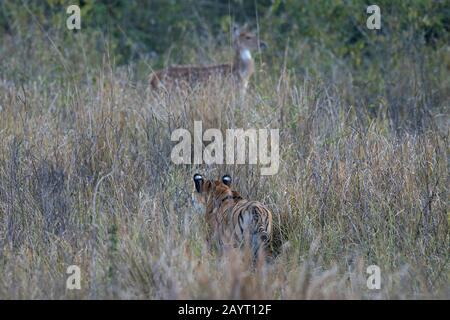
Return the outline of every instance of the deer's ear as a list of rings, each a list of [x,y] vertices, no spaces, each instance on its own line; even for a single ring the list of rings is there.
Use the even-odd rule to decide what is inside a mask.
[[[202,192],[204,179],[203,179],[202,175],[201,175],[197,173],[197,174],[194,175],[193,178],[195,186],[197,192],[201,193]]]
[[[232,179],[230,175],[225,175],[222,177],[222,181],[225,185],[230,186],[232,181]]]
[[[240,29],[238,25],[234,24],[232,28],[234,29],[232,29],[233,31],[233,37],[235,38],[239,37],[240,33]]]

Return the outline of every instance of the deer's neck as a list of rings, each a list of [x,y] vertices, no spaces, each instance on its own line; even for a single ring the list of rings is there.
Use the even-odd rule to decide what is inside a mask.
[[[233,64],[233,69],[235,73],[236,71],[242,81],[247,82],[248,80],[251,76],[254,71],[254,62],[249,49],[245,48],[237,48],[235,54],[235,56]]]

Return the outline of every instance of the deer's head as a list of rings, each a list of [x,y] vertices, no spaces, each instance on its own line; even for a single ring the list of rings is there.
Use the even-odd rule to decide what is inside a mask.
[[[233,42],[236,49],[241,50],[249,50],[265,49],[268,45],[263,41],[262,41],[257,37],[255,33],[248,31],[246,25],[242,28],[235,26],[233,28]]]

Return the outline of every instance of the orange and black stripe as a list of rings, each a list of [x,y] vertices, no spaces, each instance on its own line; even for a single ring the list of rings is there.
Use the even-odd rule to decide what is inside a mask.
[[[247,245],[251,247],[254,257],[256,257],[260,254],[266,254],[272,238],[272,214],[266,206],[257,201],[250,201],[243,198],[238,192],[231,189],[231,177],[228,175],[223,176],[221,181],[205,180],[199,173],[194,176],[194,182],[197,195],[206,206],[205,216],[207,221],[211,228],[212,234],[209,238],[214,238],[219,244],[222,247],[229,245],[236,247],[237,246]]]

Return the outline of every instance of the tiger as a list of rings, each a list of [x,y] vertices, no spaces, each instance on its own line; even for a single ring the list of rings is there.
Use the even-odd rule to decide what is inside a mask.
[[[226,174],[222,177],[221,181],[215,180],[207,180],[200,174],[196,173],[193,177],[194,182],[193,203],[204,210],[206,222],[210,230],[207,239],[208,243],[217,243],[218,247],[221,252],[227,248],[248,246],[251,250],[254,260],[261,256],[266,257],[271,256],[269,251],[272,238],[272,213],[265,205],[257,201],[252,201],[245,199],[236,191],[231,189],[232,177]]]

